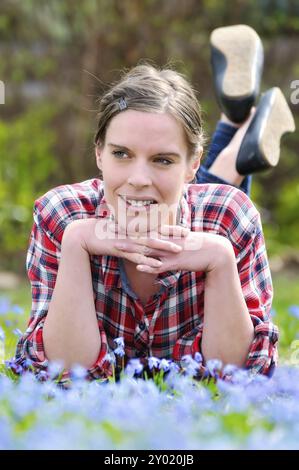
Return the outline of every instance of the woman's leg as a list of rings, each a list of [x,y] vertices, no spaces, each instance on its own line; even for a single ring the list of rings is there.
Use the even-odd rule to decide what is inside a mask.
[[[203,163],[199,168],[196,177],[196,183],[208,183],[229,184],[238,187],[250,197],[251,182],[252,178],[251,175],[245,177],[237,173],[235,166],[236,159],[241,142],[249,124],[252,116],[248,119],[241,126],[231,122],[226,116],[222,114],[221,119],[217,124],[207,155]]]
[[[287,102],[279,88],[275,87],[269,90],[261,96],[256,111],[252,107],[258,95],[263,67],[263,47],[260,39],[253,29],[245,25],[236,25],[215,29],[211,35],[211,59],[213,76],[217,100],[223,113],[214,133],[207,157],[199,168],[196,177],[196,183],[216,183],[229,184],[239,188],[249,195],[251,186],[251,174],[276,166],[279,160],[280,152],[280,141],[282,134],[295,131],[295,123]]]

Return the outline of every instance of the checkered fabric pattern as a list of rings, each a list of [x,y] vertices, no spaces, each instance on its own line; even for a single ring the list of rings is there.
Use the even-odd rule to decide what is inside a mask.
[[[88,371],[88,379],[106,378],[113,372],[106,355],[117,347],[113,339],[123,336],[125,345],[125,362],[132,357],[146,358],[151,356],[175,360],[178,364],[184,355],[201,352],[201,341],[204,325],[204,300],[205,272],[169,271],[159,274],[160,291],[149,299],[147,304],[143,305],[136,295],[132,296],[122,281],[120,258],[109,256],[90,256],[95,305],[101,342],[101,348],[97,361]],[[234,249],[242,290],[254,327],[254,337],[244,366],[257,373],[270,374],[277,362],[278,329],[271,321],[270,314],[273,293],[270,273],[259,214],[252,202],[243,192],[231,186],[219,184],[185,184],[179,207],[180,224],[188,227],[193,231],[203,231],[221,235],[229,239]],[[77,219],[111,217],[104,195],[103,182],[97,178],[78,183],[60,186],[51,190],[34,202],[34,222],[31,234],[26,265],[32,289],[32,308],[27,330],[19,340],[16,352],[17,363],[21,364],[29,358],[36,370],[47,370],[48,362],[43,345],[43,327],[55,285],[59,265],[62,236],[67,225]],[[68,380],[68,370],[61,380]]]

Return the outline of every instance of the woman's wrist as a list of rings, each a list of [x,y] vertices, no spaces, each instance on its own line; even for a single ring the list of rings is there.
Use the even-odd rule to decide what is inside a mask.
[[[210,248],[211,252],[211,260],[208,268],[205,274],[210,277],[214,276],[218,273],[223,273],[234,268],[236,264],[235,256],[233,248],[231,242],[223,236],[218,235],[216,241],[215,239],[213,243]]]
[[[81,220],[76,220],[71,222],[66,228],[63,235],[62,244],[62,248],[67,246],[71,246],[75,249],[81,249],[88,252],[86,241],[86,230],[94,232],[94,227],[97,219],[91,220],[93,219],[83,219],[85,220],[79,219]]]

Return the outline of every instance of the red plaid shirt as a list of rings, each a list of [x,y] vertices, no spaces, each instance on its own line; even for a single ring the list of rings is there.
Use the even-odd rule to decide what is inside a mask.
[[[205,276],[204,272],[170,271],[159,274],[160,292],[151,297],[144,307],[130,287],[120,258],[109,256],[90,256],[95,304],[101,341],[101,349],[97,361],[88,371],[89,380],[109,376],[112,367],[105,356],[116,348],[115,338],[123,336],[125,345],[125,359],[152,356],[174,360],[179,363],[183,355],[201,352],[201,341],[204,324],[204,298]],[[234,249],[243,293],[255,330],[254,338],[248,354],[245,366],[259,373],[268,374],[273,370],[277,361],[278,330],[269,319],[273,293],[271,279],[259,214],[249,198],[241,191],[231,186],[214,184],[186,184],[180,203],[180,224],[188,227],[193,231],[206,231],[224,236],[230,240]],[[48,364],[43,345],[43,327],[55,285],[60,256],[62,236],[67,225],[74,220],[88,217],[101,218],[111,216],[104,196],[103,183],[100,179],[92,179],[76,184],[60,186],[48,192],[37,200],[34,207],[34,220],[26,262],[28,274],[32,288],[32,309],[27,330],[17,343],[16,362],[22,364],[27,357],[31,360],[35,369],[46,370]],[[63,378],[68,378],[67,371]]]

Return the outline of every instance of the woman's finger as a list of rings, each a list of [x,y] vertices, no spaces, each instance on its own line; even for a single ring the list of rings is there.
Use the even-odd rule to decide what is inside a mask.
[[[152,274],[159,273],[159,269],[155,268],[156,267],[151,267],[147,265],[142,264],[138,264],[136,267],[137,270],[143,272],[150,273]]]
[[[127,259],[132,262],[138,265],[143,265],[154,268],[159,268],[161,267],[163,263],[161,261],[154,258],[148,257],[143,255],[139,253],[122,252],[122,257]]]
[[[159,229],[159,233],[162,235],[174,238],[179,238],[177,239],[185,238],[190,233],[190,229],[188,227],[184,227],[179,225],[171,225],[163,224]]]
[[[152,253],[149,250],[155,250],[155,255],[164,254],[165,256],[165,251],[169,251],[173,253],[178,253],[182,251],[182,247],[179,245],[172,242],[173,241],[148,238],[140,238],[135,243],[129,242],[131,241],[117,242],[114,244],[115,248],[132,252],[146,253],[148,255]],[[156,253],[158,249],[159,253]]]
[[[123,252],[130,253],[135,253],[137,252],[142,254],[147,257],[156,258],[154,259],[164,258],[168,255],[167,254],[164,250],[159,250],[145,246],[139,247],[128,247],[118,248],[116,245],[116,248],[122,252],[121,256],[123,256]],[[174,254],[176,253],[172,252],[174,256]]]

